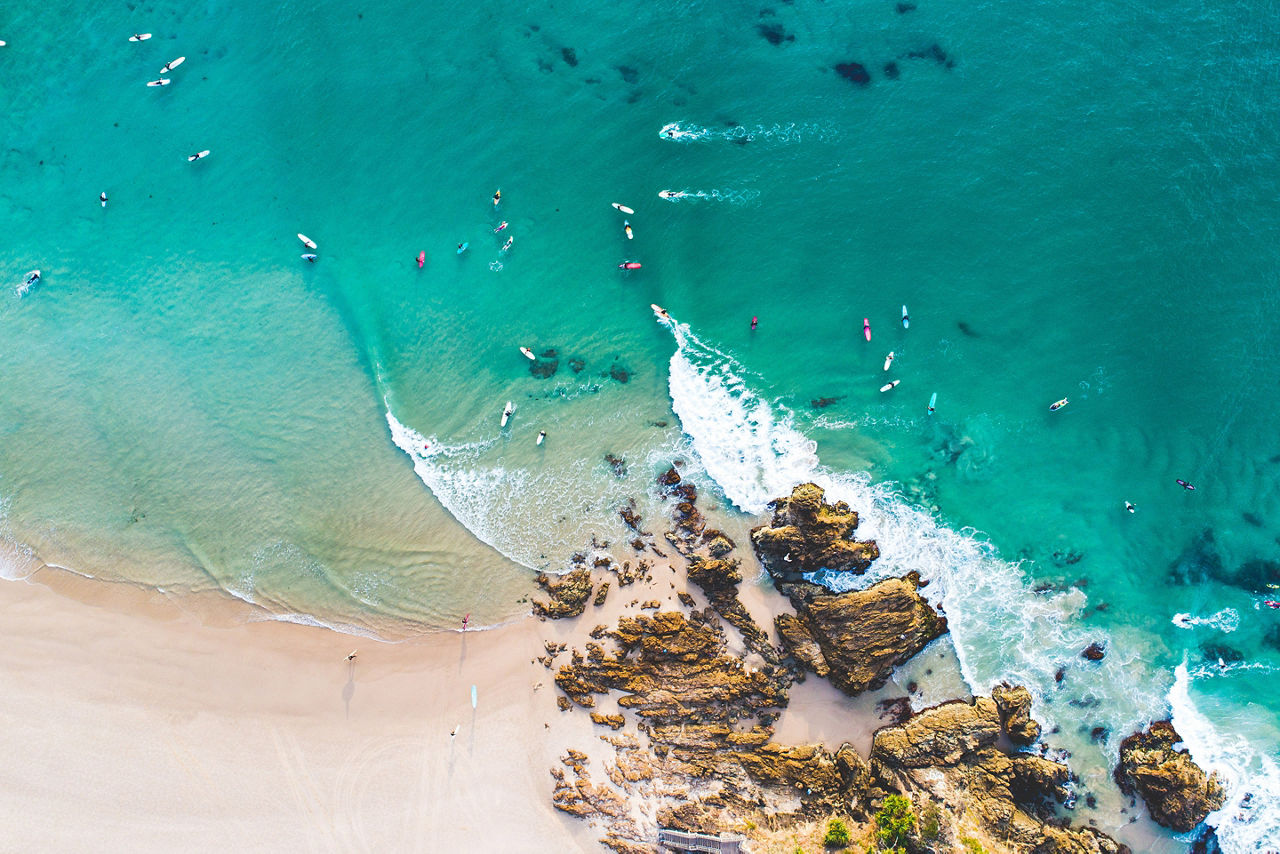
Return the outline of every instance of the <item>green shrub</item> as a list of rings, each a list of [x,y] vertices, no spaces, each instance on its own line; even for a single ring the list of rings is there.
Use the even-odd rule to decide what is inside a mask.
[[[962,837],[960,841],[968,854],[988,854],[979,842],[972,838],[968,837]]]
[[[882,807],[875,816],[877,841],[882,851],[897,853],[905,851],[902,844],[914,829],[916,820],[909,799],[896,795],[891,795],[886,798]]]
[[[826,834],[823,840],[823,844],[828,847],[845,848],[850,844],[851,840],[849,830],[843,821],[839,819],[833,819],[829,822]]]
[[[941,820],[941,814],[936,804],[929,803],[922,811],[920,819],[920,835],[923,840],[931,842],[939,837]]]

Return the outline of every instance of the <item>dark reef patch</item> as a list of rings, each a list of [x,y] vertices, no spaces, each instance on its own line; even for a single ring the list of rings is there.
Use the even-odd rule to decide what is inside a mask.
[[[566,47],[561,50],[563,60],[571,67],[576,67],[579,63],[574,49],[570,47]]]
[[[884,76],[888,79],[895,80],[900,78],[900,69],[896,62],[891,61],[884,64],[883,70]]]
[[[916,10],[918,6],[914,3],[906,2],[898,2],[895,8],[897,13],[901,15]]]
[[[859,86],[864,87],[869,85],[871,78],[865,67],[859,63],[855,62],[847,62],[838,64],[834,67],[838,74],[843,78]]]
[[[773,23],[758,24],[756,28],[758,33],[767,41],[772,45],[777,46],[781,45],[785,42],[795,42],[795,36],[786,32],[785,28],[781,24]]]
[[[638,82],[639,75],[637,70],[633,68],[625,66],[618,66],[617,68],[624,82],[630,86]]]

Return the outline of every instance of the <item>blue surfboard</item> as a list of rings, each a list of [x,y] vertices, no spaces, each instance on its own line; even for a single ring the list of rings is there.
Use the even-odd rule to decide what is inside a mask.
[[[477,694],[477,689],[475,685],[471,685],[471,702],[474,710],[477,706],[478,701]]]

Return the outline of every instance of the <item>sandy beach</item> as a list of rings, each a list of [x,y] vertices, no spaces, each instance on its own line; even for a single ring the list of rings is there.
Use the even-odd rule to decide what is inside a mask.
[[[548,771],[567,744],[590,744],[592,726],[586,714],[560,714],[556,708],[551,674],[529,660],[541,651],[544,625],[532,619],[490,632],[447,632],[396,645],[356,639],[318,628],[274,622],[245,623],[222,601],[223,623],[152,593],[42,570],[32,581],[0,584],[4,657],[0,823],[5,827],[3,850],[284,851],[599,850],[589,827],[552,809]],[[477,685],[478,709],[471,709],[470,685]],[[352,664],[344,659],[354,647],[360,652]]]

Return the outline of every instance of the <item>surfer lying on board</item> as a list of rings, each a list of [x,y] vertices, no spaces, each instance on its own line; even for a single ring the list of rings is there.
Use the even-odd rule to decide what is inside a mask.
[[[1176,479],[1176,483],[1183,487],[1186,491],[1194,491],[1197,487],[1180,478]]]

